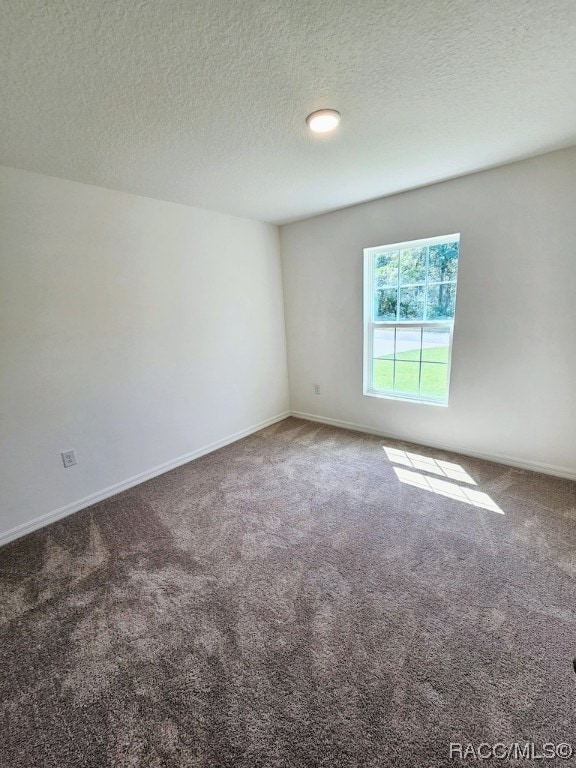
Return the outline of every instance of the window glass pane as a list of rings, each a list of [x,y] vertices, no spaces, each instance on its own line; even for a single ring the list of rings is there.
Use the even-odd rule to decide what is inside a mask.
[[[456,286],[451,284],[428,285],[427,306],[427,320],[444,319],[453,319],[455,307]]]
[[[373,378],[372,385],[374,389],[390,392],[393,391],[394,360],[373,359]]]
[[[399,320],[420,320],[424,319],[424,306],[425,290],[423,286],[400,288],[399,309]]]
[[[422,328],[397,328],[396,333],[395,358],[401,360],[420,361],[421,338]]]
[[[409,362],[402,360],[397,360],[395,364],[395,380],[394,391],[400,393],[415,395],[419,394],[419,380],[420,364],[417,362]]]
[[[424,283],[426,278],[426,261],[427,247],[418,248],[404,249],[400,252],[400,284],[417,283]]]
[[[450,328],[429,328],[423,330],[422,361],[447,363],[449,354],[450,332]]]
[[[392,320],[396,320],[397,316],[397,289],[381,289],[376,291],[375,304],[375,318],[377,321]]]
[[[429,282],[442,282],[456,280],[458,263],[459,243],[457,242],[446,243],[430,246],[428,278]]]
[[[441,399],[446,399],[447,378],[448,366],[443,364],[435,363],[429,363],[423,362],[421,376],[421,388],[420,392],[423,397],[429,397]]]
[[[373,358],[386,358],[393,359],[395,346],[395,330],[393,326],[392,328],[374,328],[373,345]]]
[[[375,286],[377,289],[387,286],[397,286],[398,282],[398,265],[399,251],[387,251],[380,254],[375,254]]]

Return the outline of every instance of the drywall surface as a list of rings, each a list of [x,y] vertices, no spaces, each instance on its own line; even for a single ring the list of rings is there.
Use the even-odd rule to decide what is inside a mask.
[[[0,167],[0,534],[97,492],[258,425],[288,410],[284,322],[278,231],[275,226]],[[75,448],[78,464],[68,470],[63,467],[59,452]]]
[[[526,465],[549,465],[552,470],[576,475],[576,265],[575,249],[576,149],[570,149],[281,227],[281,237],[292,411],[352,423],[406,439],[515,460]],[[363,248],[457,232],[461,233],[459,276],[449,407],[443,407],[367,397],[362,393],[363,296]],[[314,383],[321,385],[321,395],[314,395]]]

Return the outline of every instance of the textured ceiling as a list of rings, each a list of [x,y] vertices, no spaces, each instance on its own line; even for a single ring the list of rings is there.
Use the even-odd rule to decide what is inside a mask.
[[[283,222],[576,143],[576,0],[251,0],[0,0],[0,163],[115,189],[275,222]],[[342,123],[336,134],[322,137],[308,135],[304,120],[308,113],[323,106],[341,110]]]

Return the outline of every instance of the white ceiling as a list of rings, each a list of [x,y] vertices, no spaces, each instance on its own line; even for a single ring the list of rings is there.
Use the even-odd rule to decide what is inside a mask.
[[[129,192],[280,223],[576,143],[576,0],[123,0],[0,0],[0,163]],[[309,135],[304,120],[308,113],[323,106],[341,110],[343,123],[335,134],[322,137]]]

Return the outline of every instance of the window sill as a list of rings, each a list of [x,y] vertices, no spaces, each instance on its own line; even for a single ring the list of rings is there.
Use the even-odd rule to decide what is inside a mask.
[[[404,402],[419,405],[429,405],[447,408],[449,403],[445,401],[429,400],[416,397],[402,396],[369,390],[363,392],[363,395],[380,399],[390,400]]]

